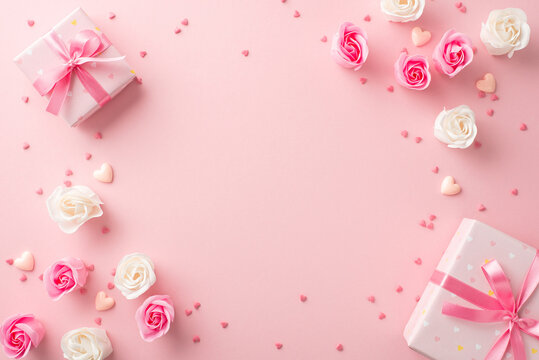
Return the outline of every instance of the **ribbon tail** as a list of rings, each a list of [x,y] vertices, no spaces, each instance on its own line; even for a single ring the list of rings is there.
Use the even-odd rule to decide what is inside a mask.
[[[518,327],[513,327],[512,331],[510,331],[510,342],[513,355],[514,359],[517,360],[526,360],[526,357],[524,345],[522,338],[521,333]]]
[[[97,81],[97,80],[84,69],[80,67],[76,67],[75,71],[83,86],[99,105],[102,106],[112,99],[109,94]]]
[[[497,340],[491,348],[486,356],[484,360],[502,360],[505,353],[509,344],[511,337],[511,332],[508,328]]]
[[[59,112],[67,96],[68,91],[70,86],[71,78],[71,73],[68,73],[56,83],[52,90],[51,96],[46,110],[54,115],[58,115]]]

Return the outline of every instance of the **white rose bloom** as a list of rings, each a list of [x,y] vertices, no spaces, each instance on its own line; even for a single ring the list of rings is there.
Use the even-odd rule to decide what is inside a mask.
[[[506,54],[510,59],[515,51],[523,49],[528,45],[531,31],[527,21],[526,13],[522,10],[517,8],[496,9],[490,12],[486,23],[482,23],[480,37],[490,55],[502,55]]]
[[[381,0],[381,9],[384,14],[389,21],[398,22],[405,22],[414,21],[418,19],[422,15],[424,8],[425,4],[425,0]]]
[[[64,358],[70,360],[102,360],[108,357],[113,351],[111,343],[107,335],[105,330],[96,328],[86,328],[84,327],[70,331],[63,335],[61,342],[61,347],[64,354]]]
[[[135,299],[147,291],[156,281],[156,277],[153,263],[150,258],[143,254],[139,253],[134,253],[125,256],[120,262],[116,269],[114,281],[115,286],[118,288],[127,299]]]
[[[57,223],[62,231],[69,234],[73,233],[83,224],[90,219],[101,216],[103,212],[100,206],[103,203],[97,195],[89,188],[85,186],[80,186],[66,187],[58,186],[49,197],[47,200],[47,206],[50,217]]]
[[[444,109],[437,117],[435,121],[434,132],[435,137],[440,141],[446,144],[451,148],[459,148],[463,149],[468,147],[473,143],[477,133],[477,128],[475,124],[475,116],[473,111],[466,105],[461,105],[449,110]]]

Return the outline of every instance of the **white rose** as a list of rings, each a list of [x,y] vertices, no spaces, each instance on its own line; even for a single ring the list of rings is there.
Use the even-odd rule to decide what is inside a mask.
[[[496,9],[490,12],[486,23],[482,23],[480,37],[490,55],[502,55],[507,54],[510,59],[515,51],[523,49],[528,45],[531,31],[527,21],[526,13],[522,10],[517,8]]]
[[[116,270],[114,281],[115,286],[118,288],[127,299],[135,299],[147,291],[156,281],[156,277],[153,263],[150,258],[143,254],[139,253],[134,253],[125,256],[120,262]]]
[[[111,343],[107,335],[105,330],[96,328],[86,328],[84,327],[70,331],[63,335],[61,342],[61,347],[64,354],[64,358],[70,360],[102,360],[108,357],[113,351]]]
[[[414,21],[418,19],[422,15],[424,8],[425,4],[425,0],[381,0],[381,9],[384,14],[389,21],[398,22],[405,22]]]
[[[466,105],[461,105],[449,110],[444,109],[437,117],[435,121],[434,134],[437,139],[446,144],[451,148],[467,148],[472,144],[477,134],[477,128],[475,124],[475,116],[473,111]]]
[[[103,212],[100,206],[103,203],[97,195],[89,188],[85,186],[80,186],[66,187],[58,186],[49,197],[47,200],[47,206],[50,217],[57,223],[62,231],[69,234],[73,233],[83,224],[90,219],[101,216]]]

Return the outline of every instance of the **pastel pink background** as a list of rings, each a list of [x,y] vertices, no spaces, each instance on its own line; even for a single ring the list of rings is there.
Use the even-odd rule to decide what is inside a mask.
[[[80,326],[95,326],[93,319],[100,315],[114,345],[113,359],[421,359],[407,347],[401,333],[416,301],[462,217],[476,218],[534,246],[538,247],[539,147],[537,103],[539,6],[536,1],[464,1],[468,13],[458,12],[452,1],[428,0],[424,15],[417,23],[393,24],[383,20],[378,1],[336,0],[240,1],[47,1],[29,0],[4,3],[0,17],[1,140],[0,275],[2,282],[0,320],[15,312],[33,312],[44,322],[48,332],[39,350],[31,352],[30,359],[61,358],[60,337],[67,331]],[[43,110],[46,105],[11,59],[79,4],[126,56],[145,84],[133,84],[80,127],[73,129]],[[133,317],[143,299],[126,301],[117,290],[107,291],[111,271],[123,255],[136,251],[147,253],[156,263],[158,281],[148,294],[167,293],[173,297],[178,315],[170,334],[152,344],[141,341]],[[425,92],[408,91],[395,84],[391,68],[402,47],[428,56],[441,36],[450,26],[470,35],[479,50],[473,64],[452,80],[434,72],[431,87]],[[67,168],[75,173],[69,180],[92,187],[103,198],[105,215],[84,225],[74,236],[64,235],[48,217],[44,200],[63,180]],[[529,46],[510,59],[489,56],[479,40],[480,23],[492,8],[521,7],[527,12],[533,35]],[[86,295],[72,294],[55,303],[48,299],[38,276],[50,262],[70,254],[95,265]],[[480,147],[461,151],[447,148],[432,136],[433,121],[441,109],[465,103],[477,111]],[[338,67],[329,56],[331,37],[344,20],[355,22],[369,32],[370,58],[358,73]],[[18,256],[25,249],[36,255],[36,269],[23,284],[18,270],[3,263],[4,259]],[[489,70],[497,77],[499,102],[479,98],[473,83]],[[116,298],[116,308],[103,314],[94,311],[94,293],[103,289]],[[453,175],[464,189],[457,197],[443,197],[438,190],[444,175]],[[411,44],[410,29],[418,25],[432,31],[433,41],[418,50]],[[114,184],[100,184],[92,178],[92,171],[107,160],[115,169]],[[438,215],[433,232],[416,225],[432,213]],[[197,300],[203,305],[188,318],[182,313]],[[172,32],[186,16],[190,22],[177,36]],[[404,128],[411,134],[406,140],[399,135]],[[519,130],[521,121],[530,127],[525,133]],[[33,193],[39,186],[45,190],[43,197]],[[493,118],[484,114],[489,107],[495,110]],[[26,19],[35,19],[35,27],[27,27]],[[229,328],[221,329],[219,321],[229,321]],[[193,345],[192,336],[199,335],[202,342]],[[108,20],[108,11],[117,13],[117,19]],[[309,297],[306,303],[299,302],[301,292]],[[515,186],[521,192],[515,197],[509,193]],[[344,344],[344,352],[334,350],[337,343]],[[31,144],[30,150],[22,151],[23,141]],[[83,159],[86,152],[94,154],[90,162]],[[283,349],[275,350],[274,342],[283,342]],[[394,291],[397,284],[405,289],[400,295]],[[412,261],[417,257],[424,259],[420,267]],[[143,49],[149,53],[144,59],[137,55]],[[375,305],[364,299],[373,293]],[[481,202],[488,210],[476,211]],[[19,99],[30,95],[28,105]],[[388,318],[377,320],[381,310]],[[395,93],[384,90],[392,83]],[[98,130],[104,139],[93,139]],[[103,236],[103,225],[112,231]],[[440,174],[430,171],[437,164]],[[292,17],[297,8],[302,17]],[[372,22],[362,21],[370,13]],[[248,58],[240,52],[249,48]],[[369,78],[363,86],[359,77]],[[328,43],[318,40],[326,34]]]

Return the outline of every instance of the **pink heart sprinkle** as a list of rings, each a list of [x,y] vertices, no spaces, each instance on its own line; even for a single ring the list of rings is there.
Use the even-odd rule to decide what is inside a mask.
[[[146,57],[147,53],[146,51],[140,51],[139,54],[141,58],[142,56],[142,58]]]
[[[426,227],[426,221],[422,219],[422,220],[419,221],[419,225],[422,227]]]
[[[391,85],[386,88],[387,91],[392,93],[394,91],[394,87]]]
[[[422,263],[422,262],[421,258],[417,258],[413,261],[418,265],[421,265]]]
[[[182,25],[187,26],[189,23],[188,19],[186,18],[184,18],[181,22]]]
[[[85,288],[81,288],[79,291],[81,295],[83,295],[87,293],[87,289]]]
[[[376,302],[375,301],[375,297],[371,295],[367,297],[367,300],[372,303]]]
[[[111,282],[110,281],[107,285],[107,288],[110,290],[114,289],[115,285]]]
[[[194,305],[193,305],[196,310],[198,310],[201,306],[200,302],[195,302]]]
[[[526,131],[528,129],[526,124],[524,123],[523,122],[520,126],[520,130],[522,131]]]
[[[110,232],[110,230],[107,226],[103,226],[101,232],[103,233],[101,234],[106,234]]]
[[[87,265],[86,268],[88,271],[94,271],[95,269],[95,265],[93,264],[89,264],[91,265]]]
[[[386,318],[386,315],[382,312],[380,312],[378,316],[379,319],[382,320]]]
[[[24,103],[28,103],[29,101],[29,97],[27,96],[22,96],[21,99]]]
[[[28,26],[32,27],[33,25],[34,27],[35,21],[30,19],[28,20],[27,21]]]
[[[281,3],[285,3],[287,1],[285,0],[281,0]]]
[[[73,175],[73,171],[69,169],[68,168],[65,172],[66,177],[67,176],[71,176]]]
[[[518,196],[518,190],[519,189],[515,188],[511,190],[511,194],[516,196],[517,194]]]
[[[302,302],[306,302],[307,300],[307,296],[303,294],[301,294],[300,297],[300,301]]]
[[[43,281],[43,274],[40,274],[38,278],[40,281]]]
[[[296,18],[300,17],[300,13],[296,10],[295,9],[293,16]]]
[[[223,328],[227,328],[229,324],[228,323],[228,322],[223,321],[221,322],[220,323],[221,327]]]
[[[275,347],[279,350],[283,347],[283,344],[281,343],[277,343],[279,342],[275,343]]]
[[[361,84],[365,84],[367,82],[367,78],[363,77],[362,77],[359,79]]]
[[[24,274],[23,273],[19,279],[22,283],[23,282],[27,280],[27,276]]]
[[[177,34],[181,33],[182,30],[180,29],[182,28],[176,27],[174,31],[175,34]]]
[[[41,188],[37,188],[35,192],[37,195],[42,195],[43,193],[43,189]]]
[[[111,275],[114,276],[116,275],[116,268],[114,268],[113,270],[112,268]]]
[[[137,76],[136,75],[135,80],[138,84],[142,84],[143,82],[142,78],[139,76]]]
[[[480,98],[484,98],[486,95],[486,93],[482,91],[479,91],[478,93],[478,97]]]
[[[95,323],[99,326],[101,326],[102,322],[102,318],[98,317],[97,316],[94,320]]]
[[[480,148],[482,145],[482,143],[476,140],[475,139],[474,145],[476,148]]]
[[[486,114],[489,116],[493,116],[494,112],[494,110],[492,109],[487,109]]]
[[[325,35],[321,37],[320,41],[324,43],[327,42],[327,35],[326,37]]]
[[[102,139],[102,134],[100,132],[96,132],[94,136],[95,139]]]
[[[499,98],[496,94],[492,94],[491,96],[491,100],[494,101],[500,100],[499,99]]]
[[[458,1],[459,2],[455,2],[455,7],[458,8],[462,7],[462,2]]]
[[[416,137],[415,140],[416,143],[420,143],[422,140],[422,138],[420,137]]]
[[[14,261],[14,260],[10,258],[11,259],[6,259],[6,260],[5,262],[9,265],[13,265]]]
[[[408,51],[406,47],[403,47],[401,50],[401,52],[403,52],[407,54],[408,54]]]
[[[474,54],[478,53],[477,52],[477,47],[476,46],[472,46],[473,55]]]
[[[466,13],[467,10],[465,6],[463,6],[459,8],[459,11],[463,13]]]
[[[419,302],[421,298],[418,294],[418,296],[416,296],[415,301],[418,302]]]
[[[185,312],[186,316],[190,316],[192,314],[192,310],[188,309],[185,309]]]
[[[406,130],[402,130],[400,134],[401,134],[402,137],[407,138],[408,136],[408,131]]]
[[[241,52],[243,56],[247,57],[249,54],[249,50],[244,50]]]
[[[85,153],[85,158],[86,160],[90,160],[92,158],[92,154],[90,153]]]
[[[343,351],[343,345],[341,344],[337,344],[336,349],[338,351]]]
[[[436,215],[432,214],[430,215],[429,216],[429,220],[432,221],[433,221],[437,218]]]
[[[439,170],[438,166],[434,166],[436,167],[433,167],[431,171],[436,174],[437,174]]]
[[[371,21],[371,19],[370,15],[366,15],[364,18],[364,21],[369,22]]]
[[[114,78],[114,74],[112,73],[111,73],[106,76],[110,79],[113,79]]]
[[[486,208],[483,204],[479,204],[477,208],[478,211],[485,211],[486,209]]]
[[[395,290],[397,293],[401,293],[403,290],[402,286],[399,285]]]
[[[199,343],[200,341],[200,337],[198,335],[194,335],[196,336],[193,336],[193,342],[195,343]]]
[[[439,342],[440,341],[440,337],[436,336],[435,335],[434,340],[435,342]]]
[[[71,181],[67,180],[65,182],[64,180],[64,185],[67,187],[71,187],[72,185]]]
[[[109,19],[113,20],[111,19],[114,19],[116,17],[115,13],[111,12],[110,11],[108,15]]]
[[[474,283],[475,282],[475,278],[471,277],[470,280],[470,282]]]
[[[24,150],[26,150],[30,148],[30,144],[29,144],[26,142],[24,142],[22,147],[23,147]]]
[[[496,242],[492,240],[491,239],[490,244],[493,248],[496,244]]]
[[[427,227],[429,230],[433,230],[434,229],[434,225],[431,221],[427,226]]]

